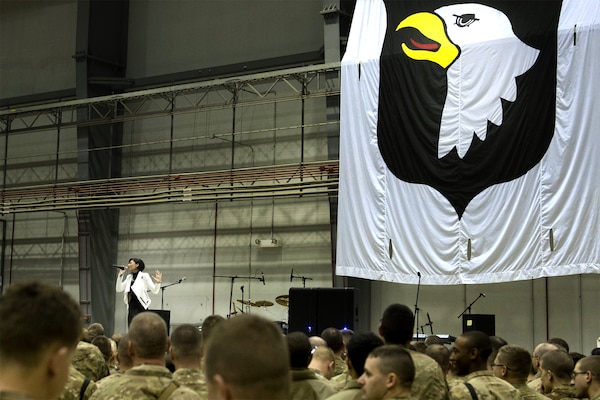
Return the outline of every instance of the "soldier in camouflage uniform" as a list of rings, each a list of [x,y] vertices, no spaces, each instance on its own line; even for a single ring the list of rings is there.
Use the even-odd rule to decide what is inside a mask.
[[[559,350],[558,346],[551,343],[544,342],[536,345],[532,354],[532,371],[536,372],[528,378],[527,385],[534,390],[539,391],[541,387],[541,372],[539,368],[541,357],[547,352],[553,350]]]
[[[565,350],[553,350],[544,354],[540,360],[541,380],[541,389],[543,394],[547,397],[553,400],[561,400],[575,397],[575,388],[570,385],[571,375],[573,371],[574,363],[572,358]]]
[[[125,333],[121,338],[117,347],[117,357],[119,368],[116,373],[112,373],[108,376],[103,378],[96,382],[97,388],[99,388],[106,385],[113,380],[118,378],[126,371],[133,368],[133,361],[129,354],[129,335]]]
[[[78,304],[60,288],[39,282],[24,282],[11,285],[0,299],[0,399],[7,400],[38,400],[55,399],[60,395],[67,381],[73,354],[83,328],[81,315]]]
[[[521,347],[513,345],[505,345],[499,349],[497,354],[491,365],[492,371],[494,375],[512,384],[521,394],[522,400],[547,400],[545,396],[527,386],[526,381],[529,373],[532,367],[531,355],[527,350]]]
[[[90,343],[88,343],[82,340],[78,343],[73,360],[73,364],[77,370],[94,381],[97,381],[110,374],[109,370],[102,353],[98,347]]]
[[[593,355],[591,356],[585,357],[577,362],[574,369],[571,382],[575,388],[577,398],[588,398],[591,400],[600,400],[600,355]]]
[[[69,376],[67,382],[59,400],[88,400],[97,388],[96,384],[88,378],[86,383],[86,377],[81,373],[71,364],[69,371]],[[85,389],[83,388],[85,384]]]
[[[487,368],[487,361],[492,351],[490,340],[488,335],[479,331],[468,331],[459,336],[455,342],[450,357],[452,372],[457,376],[464,377],[464,383],[454,385],[449,392],[451,400],[473,400],[472,390],[475,394],[478,399],[514,400],[520,400],[521,396],[518,390],[509,383],[495,376]]]
[[[210,400],[227,399],[231,400],[246,399],[276,400],[288,400],[290,383],[289,378],[290,373],[288,347],[281,330],[274,322],[253,314],[243,314],[218,323],[214,327],[205,345],[205,356],[206,378]]]
[[[179,326],[172,332],[171,336],[170,357],[175,366],[175,371],[172,378],[181,386],[187,387],[195,391],[204,399],[208,399],[207,389],[204,375],[201,369],[202,345],[202,335],[198,328],[188,324],[184,324]]]
[[[386,345],[375,348],[369,355],[366,360],[363,373],[358,379],[358,383],[362,386],[361,391],[364,400],[403,399],[411,399],[411,388],[415,375],[415,366],[408,350],[398,345]]]
[[[383,342],[381,338],[372,332],[355,334],[349,341],[346,346],[346,360],[348,367],[348,373],[349,379],[340,391],[326,400],[362,400],[361,386],[358,382],[358,377],[362,375],[364,371],[364,364],[370,352],[376,348],[382,346]]]
[[[158,399],[164,391],[175,389],[167,399],[200,400],[199,395],[190,389],[178,386],[173,381],[171,372],[165,366],[165,355],[168,345],[167,328],[163,319],[157,314],[150,312],[142,312],[134,317],[129,329],[129,350],[133,360],[134,367],[98,388],[92,396],[92,400]]]
[[[292,372],[292,376],[291,393],[290,398],[294,400],[315,399],[324,399],[334,394],[334,390],[330,382],[324,379],[319,379],[315,373],[308,368],[309,361],[311,356],[311,346],[308,336],[302,332],[291,332],[286,335],[290,356],[290,364]]]
[[[342,355],[345,351],[345,347],[343,339],[343,335],[339,329],[332,327],[324,329],[320,336],[326,341],[328,347],[333,351],[335,358],[334,372],[334,376],[347,372],[347,367],[345,362],[342,357]]]
[[[399,304],[392,304],[385,309],[379,327],[379,333],[386,344],[395,344],[403,346],[409,351],[415,366],[415,376],[411,391],[412,398],[416,399],[439,400],[446,400],[448,397],[448,390],[444,375],[441,368],[435,360],[428,356],[422,353],[407,349],[412,340],[414,329],[414,314],[407,306]]]

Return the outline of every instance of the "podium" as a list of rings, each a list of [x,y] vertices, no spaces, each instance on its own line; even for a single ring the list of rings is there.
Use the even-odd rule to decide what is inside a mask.
[[[152,310],[150,309],[146,311],[152,312],[157,314],[165,321],[167,328],[167,335],[170,335],[170,310]]]
[[[475,330],[481,331],[491,336],[495,336],[495,314],[463,314],[463,332]]]

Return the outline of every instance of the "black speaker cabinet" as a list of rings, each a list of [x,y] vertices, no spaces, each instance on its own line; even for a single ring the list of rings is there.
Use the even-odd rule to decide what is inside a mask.
[[[491,336],[495,336],[495,315],[491,314],[463,314],[463,332],[475,330],[481,331]]]
[[[152,312],[157,314],[165,321],[167,328],[167,335],[170,335],[170,310],[150,310],[150,309],[146,311]]]
[[[353,329],[356,321],[355,298],[355,288],[290,288],[289,292],[288,327],[288,332],[299,331],[306,333],[308,336],[319,335],[325,329],[329,327],[334,327],[340,329]]]

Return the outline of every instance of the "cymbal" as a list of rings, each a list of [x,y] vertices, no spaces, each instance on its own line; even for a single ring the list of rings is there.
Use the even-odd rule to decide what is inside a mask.
[[[243,301],[239,299],[237,301],[243,304],[251,306],[255,306],[255,303],[254,303],[249,300],[243,300]]]
[[[281,295],[276,297],[276,303],[286,307],[290,306],[289,305],[289,296],[287,295]]]
[[[253,305],[253,306],[260,307],[269,307],[274,305],[274,303],[270,301],[264,300],[259,300],[261,301],[256,301]]]

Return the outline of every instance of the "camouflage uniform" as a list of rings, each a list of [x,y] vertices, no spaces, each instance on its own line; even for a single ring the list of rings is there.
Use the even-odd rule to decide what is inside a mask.
[[[600,393],[597,394],[592,398],[589,400],[600,400]]]
[[[96,390],[90,400],[109,400],[146,399],[157,399],[165,389],[169,386],[172,381],[172,374],[166,367],[155,365],[139,365],[127,371],[119,377],[111,380]],[[200,400],[200,396],[189,388],[179,387],[169,396],[169,399],[194,400]]]
[[[110,374],[107,366],[104,357],[98,347],[90,343],[80,341],[77,346],[72,362],[76,369],[85,376],[89,377],[92,381],[97,381]]]
[[[349,372],[347,371],[339,375],[335,376],[333,376],[330,380],[330,382],[333,387],[335,392],[337,392],[341,391],[345,387],[347,383],[351,381],[352,379]]]
[[[513,384],[514,387],[518,389],[521,394],[522,400],[547,400],[547,397],[540,393],[535,391],[526,384],[524,383],[520,383],[522,384]]]
[[[35,400],[34,398],[26,394],[21,393],[4,391],[0,391],[0,400]]]
[[[559,385],[555,386],[551,392],[544,395],[553,400],[558,400],[575,398],[576,392],[575,387],[567,384],[563,385]]]
[[[80,372],[71,364],[69,370],[69,375],[63,391],[58,400],[76,400],[80,399],[80,395],[82,387],[86,377]],[[83,399],[89,399],[92,394],[94,393],[97,388],[95,383],[92,381],[90,381],[84,393]]]
[[[334,359],[335,364],[334,365],[334,374],[332,375],[336,376],[342,374],[342,373],[347,372],[348,368],[346,362],[338,355],[336,355]]]
[[[472,373],[466,376],[464,382],[472,385],[479,399],[515,400],[520,400],[521,396],[519,391],[509,383],[493,375],[492,371],[483,370]],[[450,391],[450,400],[472,400],[472,397],[466,385],[454,385]]]
[[[415,376],[411,390],[411,397],[416,399],[439,400],[446,400],[448,397],[448,390],[445,378],[442,370],[438,363],[430,357],[425,354],[412,350],[408,350],[415,365]]]
[[[303,369],[292,369],[292,381],[290,391],[290,399],[297,400],[314,400],[325,399],[334,394],[334,391],[331,385],[317,378],[316,374],[307,368]]]
[[[191,389],[195,391],[203,399],[208,399],[208,395],[207,386],[205,380],[204,373],[199,369],[181,368],[176,370],[173,374],[173,380],[180,385]]]
[[[100,380],[96,382],[96,386],[98,390],[99,389],[104,386],[108,384],[108,382],[110,382],[116,379],[119,379],[123,374],[123,372],[117,372],[119,373],[108,375],[110,376],[105,377]]]
[[[346,384],[340,391],[332,396],[328,397],[327,400],[362,400],[361,387],[357,380],[351,378]]]

